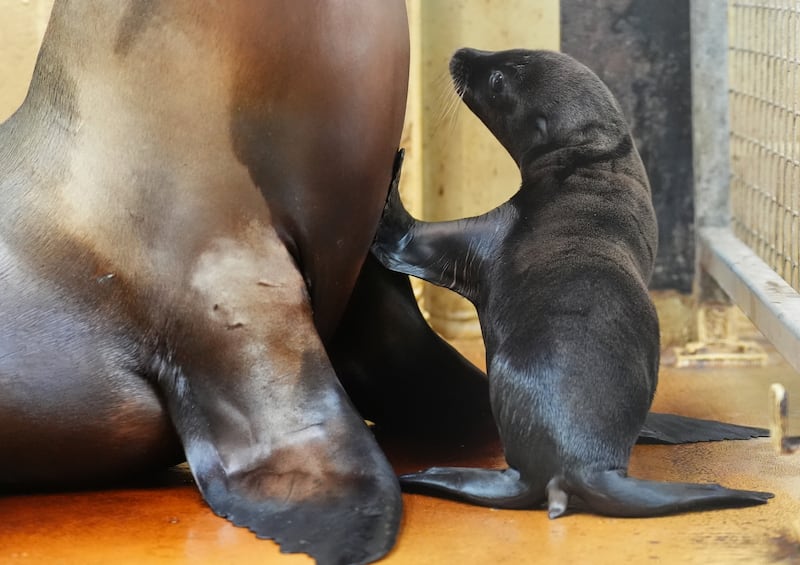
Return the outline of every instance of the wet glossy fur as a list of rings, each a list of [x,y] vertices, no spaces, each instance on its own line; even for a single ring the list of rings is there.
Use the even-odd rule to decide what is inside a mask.
[[[520,50],[492,53],[463,49],[454,54],[450,69],[458,93],[519,164],[522,187],[508,202],[479,217],[443,223],[416,222],[402,207],[396,188],[391,191],[373,250],[385,266],[451,288],[471,300],[477,308],[486,345],[492,407],[510,469],[503,471],[439,468],[401,477],[404,487],[436,492],[480,504],[508,508],[531,508],[547,502],[551,518],[565,512],[570,494],[580,497],[593,512],[618,516],[646,516],[721,506],[741,506],[766,502],[770,493],[731,490],[715,485],[669,484],[626,477],[631,449],[643,427],[667,427],[681,418],[648,414],[656,387],[659,358],[659,323],[647,289],[657,246],[657,230],[647,177],[623,117],[611,93],[591,71],[563,54]],[[685,430],[696,426],[711,438],[720,431],[716,423],[684,420]]]

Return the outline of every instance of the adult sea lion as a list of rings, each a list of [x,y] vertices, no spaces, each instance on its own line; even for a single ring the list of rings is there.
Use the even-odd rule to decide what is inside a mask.
[[[579,496],[594,512],[616,516],[648,516],[715,507],[760,504],[773,496],[769,493],[728,489],[721,486],[637,480],[626,475],[630,452],[646,421],[656,387],[659,361],[659,331],[657,315],[647,290],[657,244],[656,222],[647,176],[619,106],[595,73],[564,54],[519,50],[491,53],[462,48],[453,57],[449,66],[457,92],[519,164],[522,187],[509,201],[481,216],[450,222],[417,222],[404,210],[394,182],[373,250],[385,266],[457,291],[476,305],[485,341],[492,407],[509,466],[505,471],[459,468],[435,468],[401,477],[404,487],[442,493],[474,503],[503,508],[529,508],[547,502],[551,519],[565,512],[570,494]],[[655,418],[656,427],[671,420],[681,425],[680,417]],[[718,424],[683,421],[713,428]]]
[[[287,0],[215,2],[199,0],[56,1],[25,102],[0,128],[0,442],[6,455],[0,465],[0,487],[67,485],[126,477],[187,459],[203,496],[215,512],[280,543],[284,551],[309,553],[322,563],[362,563],[382,557],[393,545],[400,523],[401,493],[393,471],[340,384],[326,349],[330,348],[366,414],[399,429],[407,419],[435,424],[477,410],[489,414],[486,378],[419,323],[419,313],[405,278],[371,263],[362,270],[382,209],[404,117],[409,46],[404,0],[330,0],[305,4]],[[393,331],[414,331],[410,352],[386,354],[392,367],[382,370],[379,352],[394,346]],[[441,413],[456,380],[469,383],[459,403]],[[378,327],[369,310],[389,296],[399,302],[393,309],[382,308]],[[373,352],[345,346],[366,335]],[[418,387],[427,398],[393,392]]]

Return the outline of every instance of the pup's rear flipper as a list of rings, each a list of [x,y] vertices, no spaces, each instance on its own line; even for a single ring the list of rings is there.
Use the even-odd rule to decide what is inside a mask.
[[[621,471],[599,471],[572,478],[568,481],[569,492],[582,498],[592,511],[605,515],[620,517],[649,517],[691,511],[750,506],[762,504],[774,496],[772,493],[729,489],[716,484],[671,483],[641,480],[625,476]]]
[[[514,469],[498,470],[450,467],[434,467],[424,471],[399,476],[402,489],[407,492],[432,495],[494,508],[521,509],[535,508],[544,501],[546,491],[535,492],[521,480],[518,472]]]
[[[766,437],[770,432],[766,429],[725,423],[670,414],[651,413],[647,414],[646,420],[636,443],[653,444],[677,444],[712,441],[749,439],[759,437]]]

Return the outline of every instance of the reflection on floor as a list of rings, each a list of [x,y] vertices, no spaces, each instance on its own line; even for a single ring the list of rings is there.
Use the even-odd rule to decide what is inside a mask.
[[[749,441],[679,446],[636,446],[630,472],[640,478],[721,483],[730,487],[773,491],[777,497],[764,506],[650,519],[615,519],[575,513],[550,522],[543,511],[498,511],[413,495],[404,495],[405,515],[398,543],[385,564],[645,563],[800,563],[800,545],[793,529],[800,518],[800,455],[778,456],[767,438]],[[179,469],[165,474],[156,484],[107,491],[0,497],[0,563],[122,564],[213,563],[309,563],[308,557],[281,555],[273,543],[255,539],[250,533],[214,516],[201,500],[187,473]],[[686,370],[663,367],[655,410],[761,426],[768,426],[768,389],[771,382],[781,381],[795,400],[789,431],[800,435],[800,377],[773,354],[768,367]],[[387,445],[387,451],[398,471],[408,471],[434,464],[504,465],[498,446],[488,446],[473,452],[455,445],[449,452],[436,450],[416,451],[409,446]],[[480,343],[457,344],[476,362],[482,365]]]

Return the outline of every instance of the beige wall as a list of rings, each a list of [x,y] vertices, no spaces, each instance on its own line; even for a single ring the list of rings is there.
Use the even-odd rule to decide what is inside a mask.
[[[35,60],[52,6],[53,0],[0,0],[0,121],[5,120],[20,104],[25,96]]]
[[[428,220],[445,220],[480,214],[506,200],[519,186],[520,179],[516,165],[488,131],[455,96],[449,79],[448,60],[457,48],[465,46],[489,50],[521,48],[558,50],[560,42],[559,0],[408,0],[412,42],[412,68],[405,145],[408,153],[402,187],[404,200],[415,215]],[[424,307],[434,328],[447,337],[478,336],[479,332],[476,313],[469,303],[449,291],[426,286],[422,292]]]

